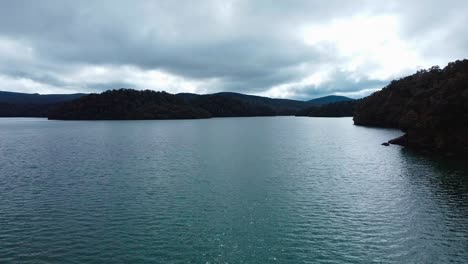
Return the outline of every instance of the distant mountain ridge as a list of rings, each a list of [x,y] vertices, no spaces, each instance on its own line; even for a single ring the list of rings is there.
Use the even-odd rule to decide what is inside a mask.
[[[287,99],[277,99],[259,96],[242,94],[231,92],[222,92],[218,93],[202,95],[192,94],[177,94],[177,96],[182,96],[187,102],[210,109],[215,116],[224,117],[240,116],[261,115],[267,116],[274,115],[293,115],[298,111],[311,105],[307,102],[303,101]]]
[[[58,104],[80,98],[86,94],[52,94],[48,95],[32,94],[1,91],[0,92],[0,117],[46,117],[49,110]]]
[[[347,101],[353,101],[354,99],[343,96],[331,95],[327,96],[314,99],[307,101],[307,103],[312,104],[318,105],[322,105],[326,104],[342,102]]]
[[[3,103],[16,104],[20,103],[37,104],[51,104],[61,102],[70,101],[79,98],[87,94],[82,93],[70,94],[48,94],[44,95],[38,94],[19,93],[15,92],[0,91],[0,102]]]
[[[220,93],[200,95],[199,94],[181,93],[173,95],[166,93],[165,94],[178,98],[184,103],[199,109],[204,109],[210,113],[210,116],[219,117],[258,116],[294,115],[299,111],[309,107],[318,107],[333,102],[349,101],[354,99],[340,96],[328,96],[307,101],[303,101],[287,99],[277,99],[259,96],[242,94],[231,92],[220,92]],[[0,92],[0,117],[47,117],[49,112],[68,102],[74,101],[78,101],[82,98],[96,94],[58,94],[50,95],[30,94],[10,92]],[[135,91],[137,95],[133,98],[139,98],[138,91],[130,89],[111,90],[114,91]],[[124,102],[118,93],[112,94]],[[54,117],[58,117],[57,111],[54,111]],[[75,110],[79,109],[84,112],[84,108],[75,108]],[[158,115],[153,116],[158,120]],[[92,107],[91,103],[88,107]],[[88,119],[92,117],[88,115]]]

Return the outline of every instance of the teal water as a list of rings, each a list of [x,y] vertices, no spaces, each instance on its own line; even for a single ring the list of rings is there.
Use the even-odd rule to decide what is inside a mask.
[[[350,118],[334,119],[279,117],[166,121],[48,121],[44,119],[0,119],[0,263],[468,263],[468,169],[464,163],[417,155],[395,146],[384,147],[379,144],[400,135],[400,131],[353,126]]]

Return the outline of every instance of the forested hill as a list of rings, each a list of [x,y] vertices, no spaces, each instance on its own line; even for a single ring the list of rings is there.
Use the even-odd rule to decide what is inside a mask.
[[[192,118],[221,117],[275,116],[280,115],[294,115],[303,108],[315,104],[307,102],[281,99],[274,99],[263,97],[246,95],[234,93],[221,93],[205,95],[187,94],[182,94],[174,95],[163,92],[145,91],[139,91],[128,89],[119,89],[105,92],[101,94],[92,94],[81,98],[58,106],[48,114],[49,119],[94,119],[98,120],[103,119],[169,119]]]
[[[175,101],[167,101],[164,106],[168,109],[170,103],[181,104],[187,105],[195,109],[203,109],[214,117],[259,116],[290,115],[294,115],[304,109],[312,106],[317,107],[332,101],[341,101],[352,100],[346,97],[331,96],[305,101],[282,99],[274,99],[265,97],[226,92],[203,95],[184,93],[175,95],[164,93],[168,97],[174,98]],[[92,119],[92,110],[99,106],[93,104],[99,101],[94,101],[98,95],[73,94],[71,95],[50,95],[26,94],[7,92],[0,92],[0,117],[10,117],[15,116],[22,117],[44,117],[57,118],[62,117],[66,119],[77,118],[83,114],[81,118]],[[120,111],[122,107],[131,107],[128,101],[136,100],[141,101],[141,97],[147,95],[149,91],[140,92],[129,89],[122,89],[102,93],[103,97],[99,107],[103,107],[102,104],[109,103],[108,98],[114,96],[118,98],[117,100],[125,105],[117,109],[109,105],[111,109],[117,111],[115,115],[111,116],[107,116],[107,118],[118,119]],[[147,112],[145,117],[137,117],[145,119],[152,118],[156,119],[167,118]],[[89,96],[95,99],[85,99],[87,109],[81,106],[71,106],[83,101],[78,100]],[[151,105],[157,105],[161,103],[158,96],[152,97],[155,101]],[[196,118],[200,113],[193,115],[195,112],[188,115],[187,118]],[[150,110],[145,107],[144,111],[153,111],[158,110],[155,108]],[[128,113],[124,116],[119,119],[128,119]],[[145,98],[145,104],[151,104]],[[67,109],[63,103],[73,101],[72,103],[66,103]],[[175,118],[181,118],[179,112]],[[131,96],[125,100],[123,96]],[[132,108],[127,111],[133,111],[137,109]],[[104,117],[96,116],[96,120]],[[49,116],[49,113],[53,108],[54,110]],[[142,109],[138,109],[141,114]],[[64,116],[65,112],[69,115]],[[201,116],[205,117],[204,113]]]
[[[304,109],[297,112],[296,116],[322,117],[351,117],[354,115],[355,107],[359,100],[347,100],[345,101],[330,103],[318,106],[312,106]]]
[[[447,153],[461,153],[468,154],[468,60],[463,60],[450,63],[443,69],[433,67],[427,70],[422,70],[410,76],[392,82],[385,88],[360,101],[356,106],[354,121],[356,125],[390,127],[401,128],[407,135],[396,142],[414,148]]]
[[[100,94],[91,94],[80,98],[76,100],[64,103],[51,110],[48,114],[48,119],[75,120],[123,120],[166,119],[182,119],[205,118],[213,116],[205,110],[187,103],[181,97],[164,92],[157,92],[149,90],[140,91],[129,89],[120,89],[107,91]]]
[[[250,116],[249,112],[256,113],[263,113],[260,115],[295,115],[300,111],[310,107],[318,108],[321,106],[331,103],[350,101],[354,99],[342,96],[329,96],[313,99],[308,101],[304,101],[285,99],[275,99],[266,97],[227,92],[204,95],[190,94],[188,93],[176,94],[182,97],[188,102],[204,107],[208,108],[217,116]],[[247,111],[242,111],[242,107],[251,109]]]
[[[307,102],[295,100],[283,99],[274,99],[266,97],[257,96],[228,92],[203,95],[189,94],[177,94],[190,103],[204,108],[212,112],[214,116],[224,117],[233,116],[247,116],[258,115],[262,116],[281,115],[293,115],[300,110],[311,105]]]

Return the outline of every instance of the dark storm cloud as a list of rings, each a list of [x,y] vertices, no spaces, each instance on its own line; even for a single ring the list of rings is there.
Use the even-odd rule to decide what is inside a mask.
[[[325,51],[316,46],[307,44],[302,38],[300,30],[305,25],[325,25],[333,21],[362,15],[396,14],[404,29],[402,35],[413,42],[421,43],[421,53],[442,60],[465,54],[468,40],[465,36],[463,26],[466,19],[462,12],[468,6],[465,1],[433,2],[413,1],[409,3],[398,1],[383,4],[376,1],[231,1],[60,1],[49,0],[36,1],[17,0],[0,2],[0,55],[8,59],[8,63],[0,62],[0,74],[10,85],[25,79],[35,82],[38,87],[42,85],[67,89],[71,92],[92,91],[111,88],[115,85],[139,88],[164,88],[149,83],[144,87],[144,80],[157,82],[158,78],[152,78],[152,71],[157,70],[177,77],[172,87],[195,84],[202,92],[235,91],[251,93],[267,93],[272,87],[297,82],[318,71],[325,65],[336,65],[332,71],[343,73],[352,56],[343,56],[334,51],[334,47]],[[352,92],[384,85],[388,78],[369,76],[367,72],[362,71],[343,76],[333,73],[334,78],[317,85],[304,83],[302,87],[290,86],[297,98],[340,92]],[[433,35],[440,31],[453,41],[452,50],[433,54],[433,43],[440,41]],[[445,20],[433,14],[446,9],[452,17]],[[110,69],[92,72],[95,66]],[[14,51],[25,56],[13,56]],[[350,75],[360,75],[358,81]]]
[[[255,74],[256,71],[267,72],[272,68],[285,67],[318,57],[313,50],[308,49],[288,36],[287,28],[276,27],[268,28],[268,16],[265,22],[248,16],[245,21],[241,14],[225,22],[215,16],[219,8],[213,7],[206,1],[204,10],[194,5],[200,12],[193,12],[190,0],[176,5],[171,1],[153,2],[143,1],[122,3],[116,7],[109,1],[94,3],[58,1],[53,3],[33,1],[16,1],[6,3],[0,18],[0,30],[10,36],[28,39],[39,53],[52,60],[68,63],[73,62],[97,64],[131,64],[146,68],[161,68],[192,77],[208,77],[241,76]],[[279,15],[279,7],[271,13]],[[248,10],[255,17],[254,10]]]

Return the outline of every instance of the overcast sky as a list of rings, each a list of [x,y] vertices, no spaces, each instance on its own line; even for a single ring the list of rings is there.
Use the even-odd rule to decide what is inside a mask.
[[[37,93],[99,92],[116,88],[150,89],[171,92],[213,93],[223,91],[230,91],[281,98],[308,99],[330,94],[339,94],[354,97],[361,97],[383,87],[391,80],[434,65],[445,66],[448,62],[468,57],[468,1],[464,0],[349,1],[345,0],[238,1],[206,0],[188,1],[115,1],[16,0],[0,2],[0,90]]]

